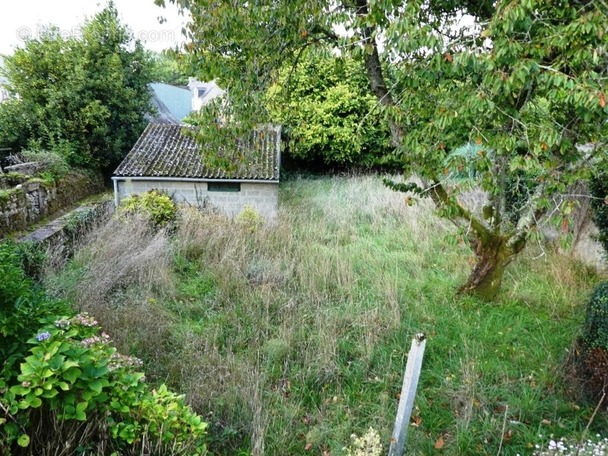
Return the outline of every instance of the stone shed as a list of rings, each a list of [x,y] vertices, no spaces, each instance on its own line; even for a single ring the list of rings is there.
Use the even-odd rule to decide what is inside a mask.
[[[201,146],[187,131],[188,127],[172,124],[150,123],[129,153],[116,170],[113,177],[115,201],[116,206],[125,197],[155,189],[167,192],[175,201],[200,206],[212,206],[230,216],[237,215],[248,205],[269,220],[276,217],[278,206],[278,192],[280,161],[281,127],[276,125],[269,125],[252,132],[251,138],[240,146],[248,149],[242,154],[250,159],[241,163],[231,172],[221,169],[209,167],[205,162]]]

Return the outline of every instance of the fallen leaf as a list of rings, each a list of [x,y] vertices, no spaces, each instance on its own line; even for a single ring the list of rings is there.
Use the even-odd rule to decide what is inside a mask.
[[[306,450],[310,450],[312,447],[312,443],[307,443],[304,449]]]
[[[604,93],[600,93],[599,99],[599,103],[602,108],[604,108],[606,106],[606,102]]]
[[[411,426],[415,427],[419,427],[422,422],[422,420],[420,416],[414,416],[412,419]]]
[[[445,442],[443,438],[443,436],[440,436],[435,443],[434,446],[435,449],[441,449],[445,446]]]
[[[541,422],[542,425],[551,425],[551,421],[547,420],[548,419],[543,419]]]
[[[494,407],[494,411],[497,413],[504,413],[507,408],[504,404],[498,404]]]
[[[451,62],[453,61],[453,56],[449,53],[445,53],[445,57],[446,61]]]

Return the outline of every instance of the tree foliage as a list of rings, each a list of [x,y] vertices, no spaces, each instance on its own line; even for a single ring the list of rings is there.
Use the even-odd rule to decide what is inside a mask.
[[[146,54],[151,64],[150,73],[150,79],[154,82],[159,82],[176,85],[188,85],[188,76],[184,74],[181,65],[183,58],[181,54],[170,51],[159,53],[151,51],[147,51]]]
[[[129,150],[145,126],[143,115],[151,109],[148,89],[149,71],[146,56],[139,42],[134,42],[128,29],[120,23],[116,9],[111,1],[107,6],[84,25],[81,38],[62,37],[58,30],[51,27],[39,38],[29,40],[12,55],[5,58],[5,73],[9,81],[8,89],[17,97],[7,103],[0,105],[0,147],[9,147],[16,151],[31,145],[57,151],[64,155],[71,165],[111,170]]]
[[[263,2],[194,0],[170,0],[193,13],[189,29],[191,62],[203,78],[215,78],[230,91],[234,119],[261,119],[264,114],[258,99],[267,86],[280,79],[280,67],[295,62],[307,47],[350,55],[363,62],[371,93],[375,95],[389,125],[397,156],[409,178],[414,173],[423,180],[420,184],[392,184],[394,189],[411,191],[432,198],[441,214],[456,224],[468,240],[477,261],[461,291],[492,299],[499,289],[505,268],[522,249],[548,210],[572,182],[588,177],[590,163],[600,167],[605,160],[605,141],[608,127],[605,88],[608,64],[608,34],[604,33],[608,17],[608,5],[604,2],[516,0],[494,2],[370,0]],[[488,200],[482,212],[465,205],[461,196],[469,183],[484,190]],[[479,145],[479,153],[470,159],[450,159],[451,153],[466,144]],[[467,167],[476,178],[467,184],[449,177]],[[464,12],[470,13],[471,27],[462,27],[461,17]],[[519,188],[515,207],[507,201],[513,196],[512,186]],[[567,214],[567,203],[559,206]]]
[[[361,62],[345,57],[327,56],[312,52],[306,52],[293,67],[287,66],[281,69],[278,82],[269,89],[270,114],[273,120],[283,125],[283,131],[288,139],[287,152],[289,156],[309,162],[321,162],[326,165],[344,165],[368,167],[386,163],[391,151],[389,126],[384,122],[377,122],[376,99],[369,93],[367,80]]]

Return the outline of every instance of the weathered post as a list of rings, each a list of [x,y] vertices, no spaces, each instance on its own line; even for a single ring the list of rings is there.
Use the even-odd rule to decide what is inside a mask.
[[[414,401],[421,369],[426,342],[426,338],[424,333],[417,333],[414,338],[408,355],[397,415],[389,449],[389,456],[402,456],[405,447],[405,443]]]

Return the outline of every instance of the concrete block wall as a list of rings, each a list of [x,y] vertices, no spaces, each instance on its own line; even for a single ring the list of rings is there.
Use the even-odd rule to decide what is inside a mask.
[[[269,220],[276,219],[278,208],[278,183],[241,183],[241,192],[222,192],[208,191],[208,183],[203,181],[199,182],[159,180],[127,180],[117,182],[119,200],[131,195],[145,192],[154,189],[165,191],[176,201],[199,206],[210,205],[229,216],[236,216],[247,206],[251,207],[262,216]]]

